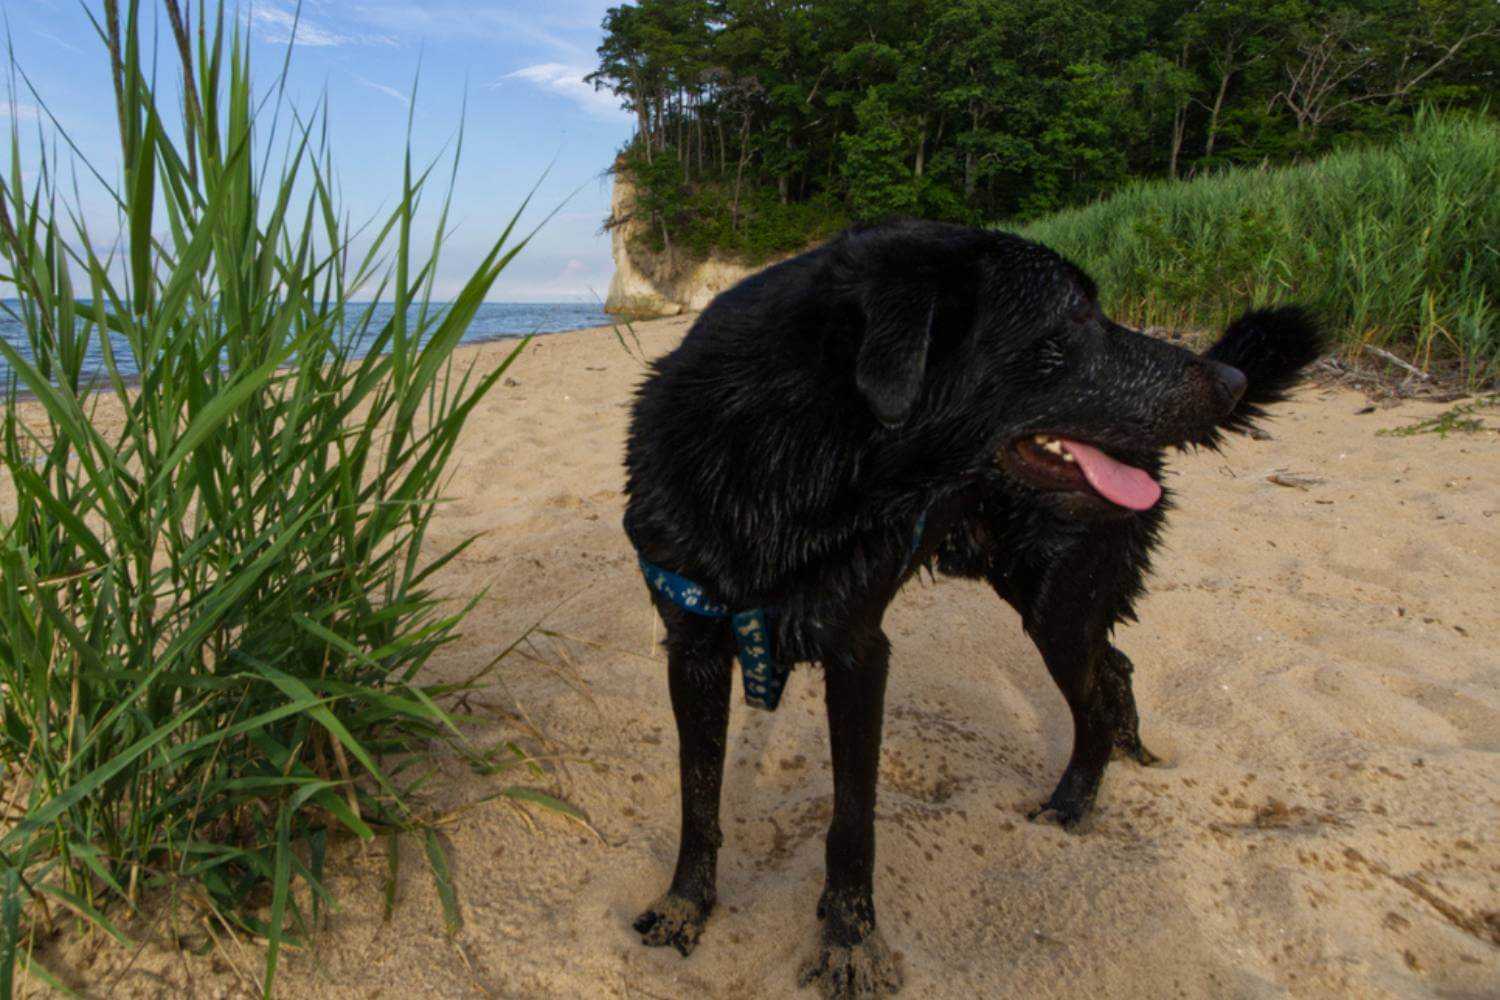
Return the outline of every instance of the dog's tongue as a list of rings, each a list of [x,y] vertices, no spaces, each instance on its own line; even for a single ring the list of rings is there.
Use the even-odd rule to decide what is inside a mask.
[[[1115,504],[1129,509],[1141,511],[1149,509],[1159,501],[1162,491],[1160,485],[1145,471],[1117,461],[1091,446],[1061,437],[1060,442],[1077,463],[1091,487],[1101,495]]]

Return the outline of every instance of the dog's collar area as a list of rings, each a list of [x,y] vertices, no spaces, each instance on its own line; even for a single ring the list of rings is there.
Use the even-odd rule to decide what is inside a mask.
[[[773,653],[770,620],[775,608],[758,608],[732,613],[726,605],[710,598],[703,587],[680,575],[658,566],[638,555],[639,563],[647,584],[659,594],[683,610],[702,617],[729,621],[737,647],[737,658],[740,663],[745,702],[748,706],[773,712],[779,705],[792,665],[780,662]],[[902,571],[904,575],[921,546],[930,505],[916,519],[911,545]]]
[[[746,705],[773,712],[778,706],[792,666],[777,662],[771,651],[771,635],[769,625],[771,609],[758,608],[732,614],[724,604],[711,600],[701,586],[680,575],[657,566],[639,556],[640,566],[648,584],[661,595],[682,609],[702,617],[729,620],[735,639],[742,676]]]

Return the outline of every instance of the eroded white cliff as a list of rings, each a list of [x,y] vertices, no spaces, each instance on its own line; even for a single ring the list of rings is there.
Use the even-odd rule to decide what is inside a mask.
[[[644,258],[637,238],[649,221],[635,215],[635,189],[628,179],[616,172],[611,197],[611,216],[617,222],[611,227],[612,251],[615,269],[605,304],[606,312],[637,318],[664,316],[703,309],[715,296],[761,268],[710,256],[707,260],[682,262],[671,260],[666,255]]]

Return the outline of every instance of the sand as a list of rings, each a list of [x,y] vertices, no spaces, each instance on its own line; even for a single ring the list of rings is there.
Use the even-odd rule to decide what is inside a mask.
[[[878,816],[877,906],[886,938],[903,956],[907,996],[1500,997],[1500,434],[1376,436],[1446,408],[1412,401],[1371,411],[1357,392],[1307,386],[1268,428],[1274,437],[1171,460],[1179,501],[1139,624],[1118,631],[1118,644],[1133,658],[1145,740],[1167,767],[1111,766],[1091,828],[1080,836],[1024,819],[1061,774],[1072,736],[1067,711],[1013,613],[977,584],[946,580],[907,586],[886,621],[894,645]],[[559,758],[548,786],[584,811],[596,832],[534,810],[530,825],[502,800],[461,809],[446,828],[464,925],[450,941],[419,843],[405,845],[394,920],[380,920],[384,845],[339,850],[333,887],[343,903],[311,950],[287,957],[277,991],[287,997],[776,997],[797,995],[795,968],[813,950],[831,781],[818,671],[800,667],[777,714],[734,708],[725,799],[719,906],[692,958],[641,946],[628,924],[669,880],[678,825],[675,738],[651,607],[621,527],[622,443],[630,394],[644,369],[607,329],[538,338],[473,417],[433,539],[434,551],[479,531],[485,534],[441,579],[453,596],[490,588],[437,675],[461,677],[537,622],[569,639],[537,639],[535,659],[507,659],[502,686],[483,695],[477,740],[519,735],[528,750]],[[198,959],[151,947],[133,961],[112,949],[54,948],[69,981],[98,995],[246,996],[261,954],[250,944]],[[454,766],[433,797],[444,808],[478,801],[518,777],[481,778]],[[636,325],[647,357],[672,348],[690,316]],[[1322,480],[1303,489],[1267,481],[1277,471]],[[499,343],[469,348],[488,367],[510,348]],[[524,735],[518,711],[546,738]]]

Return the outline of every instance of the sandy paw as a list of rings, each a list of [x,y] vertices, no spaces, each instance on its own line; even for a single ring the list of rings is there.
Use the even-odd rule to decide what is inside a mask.
[[[697,943],[712,906],[700,905],[669,892],[654,903],[633,922],[634,929],[641,934],[643,944],[654,947],[673,946],[684,957],[690,955]]]
[[[1112,759],[1132,761],[1144,767],[1155,767],[1166,766],[1166,761],[1148,749],[1138,740],[1130,742],[1116,744],[1112,752]]]
[[[1089,770],[1070,766],[1065,772],[1047,801],[1027,814],[1028,819],[1034,822],[1056,822],[1069,832],[1082,833],[1093,810],[1101,782],[1103,769]]]
[[[852,946],[831,944],[825,937],[818,955],[805,964],[799,978],[799,986],[815,985],[823,997],[833,1000],[869,1000],[894,994],[900,990],[903,980],[899,955],[890,951],[878,929],[872,928],[862,941]]]
[[[1082,833],[1086,831],[1093,808],[1093,802],[1055,794],[1046,802],[1027,813],[1027,817],[1030,821],[1040,823],[1055,823],[1070,833]]]

